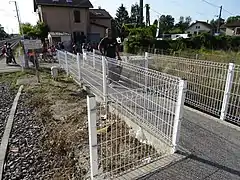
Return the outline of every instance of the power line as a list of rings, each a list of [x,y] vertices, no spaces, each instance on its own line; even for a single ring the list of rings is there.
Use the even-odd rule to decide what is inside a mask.
[[[219,6],[210,2],[206,0],[201,0],[201,1],[206,3],[212,6],[217,8],[221,8],[221,6]],[[221,9],[224,11],[230,14],[230,15],[234,15],[234,14],[227,10],[225,9]]]
[[[229,14],[234,16],[234,14],[225,9],[222,10],[226,12],[228,13],[229,13]]]
[[[204,2],[214,7],[220,8],[220,6],[218,6],[212,3],[205,0],[201,0]]]

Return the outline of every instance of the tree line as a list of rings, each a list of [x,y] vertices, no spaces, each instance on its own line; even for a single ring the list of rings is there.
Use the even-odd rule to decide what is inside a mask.
[[[193,36],[189,39],[165,40],[155,40],[161,34],[181,34],[185,32],[192,23],[192,18],[189,16],[185,17],[181,16],[177,22],[171,15],[161,15],[160,18],[149,25],[142,22],[140,16],[140,7],[137,3],[132,5],[130,13],[128,13],[127,9],[123,4],[117,9],[116,13],[116,17],[112,20],[112,24],[113,34],[118,37],[121,37],[124,42],[125,50],[130,53],[135,53],[142,47],[151,47],[163,49],[180,50],[189,49],[202,49],[202,48],[214,50],[233,50],[237,51],[240,46],[240,37],[232,37],[223,35],[217,36],[212,36],[211,34],[205,33],[199,35]],[[240,16],[231,16],[227,20],[221,19],[213,19],[208,23],[212,25],[214,31],[217,32],[218,25],[222,25],[226,23],[232,23],[230,22],[240,21]],[[146,10],[146,17],[150,16]],[[148,6],[148,11],[150,8]]]
[[[5,32],[4,28],[0,23],[0,40],[3,40],[8,38],[11,36],[9,34]]]

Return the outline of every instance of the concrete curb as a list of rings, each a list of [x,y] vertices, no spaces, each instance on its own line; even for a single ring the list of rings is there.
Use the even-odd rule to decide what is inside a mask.
[[[0,147],[0,180],[2,180],[2,178],[4,167],[4,163],[6,155],[7,147],[8,147],[8,143],[12,127],[13,123],[14,117],[16,110],[19,98],[21,94],[22,88],[23,90],[23,84],[19,89],[17,94],[15,98],[9,115],[5,129],[2,139]]]
[[[210,115],[202,112],[200,111],[187,106],[184,106],[185,109],[196,113],[200,115],[216,122],[226,126],[235,130],[240,131],[240,127],[236,125],[232,124],[229,122],[221,120],[220,119]]]

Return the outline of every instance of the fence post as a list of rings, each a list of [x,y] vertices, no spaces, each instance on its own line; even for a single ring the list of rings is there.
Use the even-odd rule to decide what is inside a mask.
[[[68,62],[67,56],[67,52],[65,50],[65,57],[66,71],[68,77],[69,75]]]
[[[235,65],[233,63],[229,63],[228,74],[227,72],[227,77],[225,85],[225,88],[223,100],[222,104],[221,111],[220,119],[223,120],[225,119],[227,112],[229,100],[232,86],[233,79],[234,75],[234,71]]]
[[[57,59],[60,67],[61,67],[60,56],[59,50],[57,50]]]
[[[93,67],[95,70],[95,53],[96,53],[94,48],[93,51]]]
[[[157,49],[155,47],[154,52],[154,54],[157,54]]]
[[[187,88],[187,81],[185,80],[180,80],[179,84],[179,88],[177,100],[176,104],[175,115],[173,128],[172,143],[173,147],[172,149],[172,153],[176,152],[176,151],[178,147],[180,132],[181,127],[181,123],[183,116],[183,111],[185,99]]]
[[[148,58],[148,52],[145,52],[145,87],[149,86],[148,85],[148,67],[149,63]]]
[[[80,57],[79,53],[77,53],[77,57],[78,71],[78,77],[80,84],[81,82],[81,68]]]
[[[91,179],[93,180],[94,178],[98,173],[98,165],[97,142],[97,134],[96,119],[97,121],[96,103],[95,96],[93,95],[88,95],[87,98],[87,102],[88,120],[89,138],[90,159],[90,165],[91,175]]]
[[[102,56],[102,66],[103,80],[103,93],[105,105],[107,105],[107,74],[106,65],[105,58],[106,57]]]
[[[198,60],[199,58],[199,54],[196,54],[195,59]]]
[[[85,57],[86,53],[85,55],[85,49],[82,49],[83,55],[83,68],[85,64]]]

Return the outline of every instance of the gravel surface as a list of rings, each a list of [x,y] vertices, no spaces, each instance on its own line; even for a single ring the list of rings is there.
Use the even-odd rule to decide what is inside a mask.
[[[10,90],[10,86],[9,85],[4,83],[0,83],[0,115],[0,141],[1,143],[2,136],[4,132],[5,125],[11,109],[13,101],[16,95],[16,91],[12,90]]]
[[[19,180],[35,180],[42,179],[46,180],[72,179],[84,179],[84,177],[88,172],[89,165],[88,150],[87,123],[78,123],[79,117],[83,116],[86,118],[86,108],[78,109],[78,113],[74,116],[69,115],[71,120],[63,120],[56,123],[51,119],[51,114],[45,109],[51,109],[45,106],[36,108],[38,104],[29,104],[30,99],[35,100],[36,103],[40,103],[31,95],[26,93],[22,93],[19,99],[16,113],[9,143],[8,153],[6,158],[3,176],[3,180],[8,180],[12,179]],[[39,119],[39,114],[42,117],[48,117],[43,119]],[[85,99],[83,104],[86,105]],[[74,126],[71,121],[75,122]],[[76,99],[78,98],[74,97],[72,98]],[[86,120],[82,122],[87,122]]]
[[[41,125],[35,121],[34,114],[34,109],[28,107],[25,103],[29,96],[25,94],[22,94],[19,100],[17,110],[15,117],[9,144],[8,155],[5,164],[5,168],[3,178],[4,180],[15,179],[24,179],[28,180],[33,179],[38,179],[48,170],[49,164],[47,154],[43,152],[39,146],[39,138],[41,135]]]

